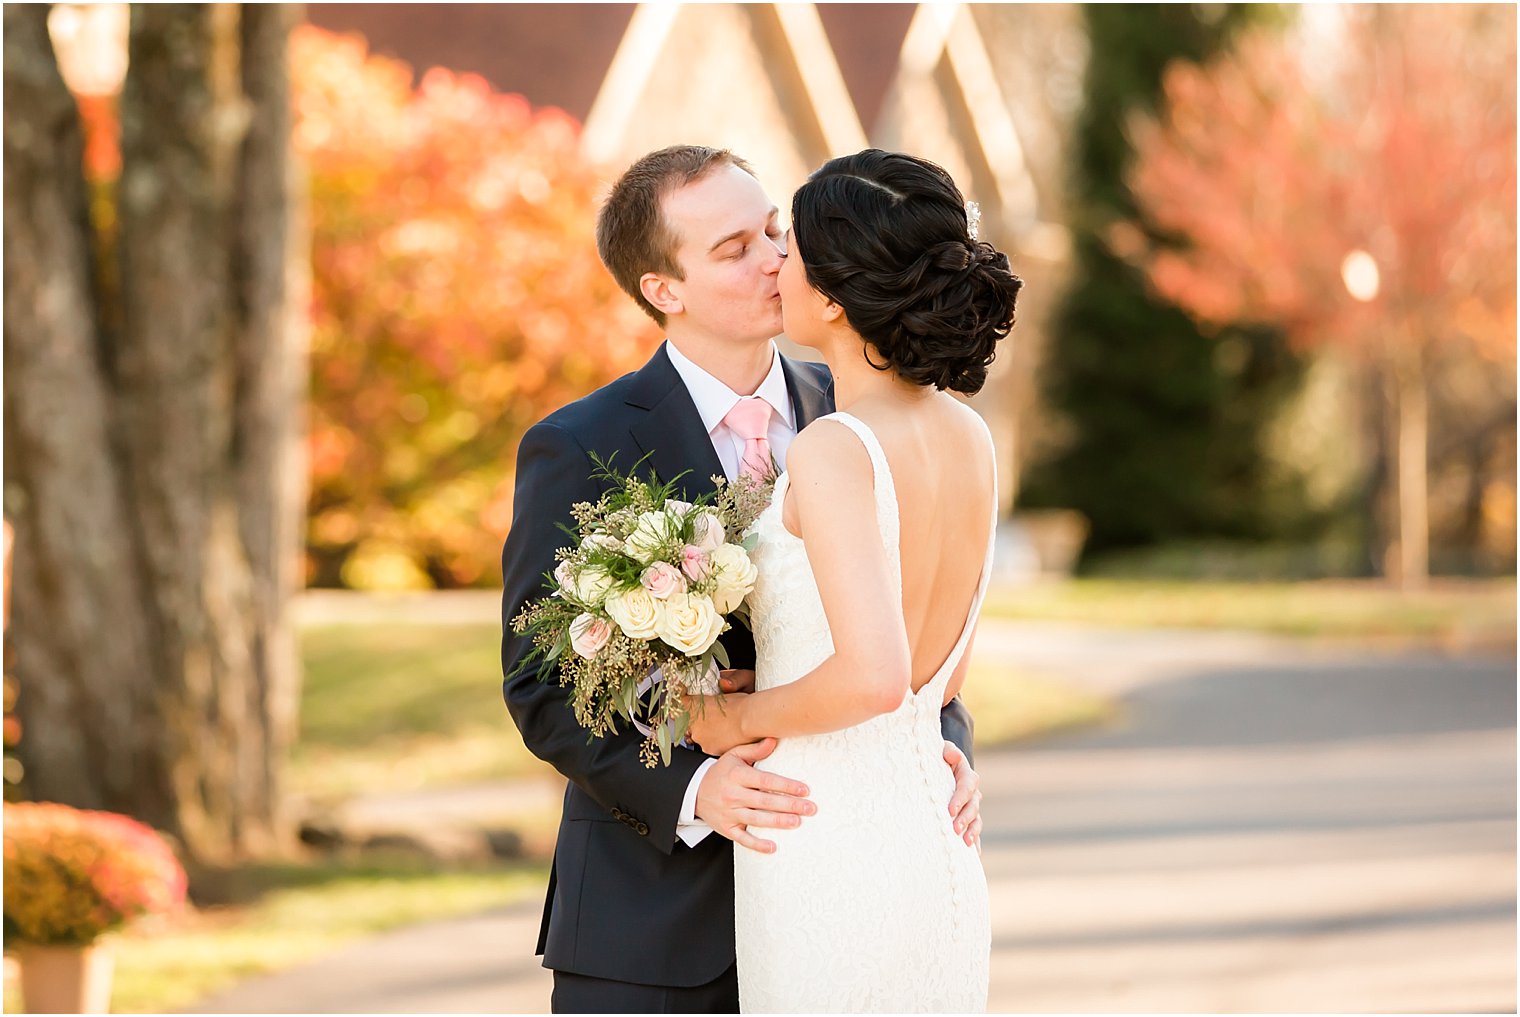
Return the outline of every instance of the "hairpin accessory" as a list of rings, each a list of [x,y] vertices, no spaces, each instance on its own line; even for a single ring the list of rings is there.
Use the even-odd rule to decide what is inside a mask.
[[[970,239],[975,243],[979,238],[979,226],[981,218],[981,212],[979,204],[974,201],[968,201],[965,207]]]

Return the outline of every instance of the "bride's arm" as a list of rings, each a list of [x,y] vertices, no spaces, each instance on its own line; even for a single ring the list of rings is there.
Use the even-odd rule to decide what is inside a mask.
[[[815,576],[836,652],[812,671],[791,683],[749,695],[731,695],[720,702],[709,698],[693,718],[692,736],[706,751],[763,738],[814,734],[847,728],[899,707],[910,687],[911,662],[901,603],[878,527],[871,459],[862,444],[845,426],[826,422],[800,433],[787,453],[790,492],[810,565]]]

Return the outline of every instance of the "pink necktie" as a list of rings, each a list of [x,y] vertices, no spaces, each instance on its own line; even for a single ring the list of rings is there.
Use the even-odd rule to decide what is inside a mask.
[[[772,470],[771,451],[767,435],[772,408],[765,400],[754,396],[742,398],[723,419],[723,423],[745,441],[739,469],[740,474],[763,478],[769,476]]]

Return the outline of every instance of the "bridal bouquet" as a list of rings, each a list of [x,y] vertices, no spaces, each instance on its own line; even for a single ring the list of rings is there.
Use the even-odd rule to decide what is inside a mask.
[[[680,477],[664,484],[637,479],[637,469],[624,477],[594,455],[595,478],[612,485],[597,503],[581,502],[571,508],[576,527],[562,527],[577,543],[556,552],[557,567],[544,577],[551,593],[527,605],[513,621],[513,631],[532,637],[533,649],[513,672],[512,678],[535,661],[558,662],[558,683],[571,689],[571,704],[578,722],[597,738],[614,732],[617,717],[633,724],[647,736],[641,752],[645,766],[654,767],[656,754],[669,766],[671,747],[683,739],[691,721],[681,693],[716,695],[719,666],[728,667],[728,657],[718,638],[734,616],[743,616],[758,573],[750,557],[755,538],[742,536],[769,500],[771,482],[744,477],[731,484],[716,476],[717,492],[689,503],[672,497]]]

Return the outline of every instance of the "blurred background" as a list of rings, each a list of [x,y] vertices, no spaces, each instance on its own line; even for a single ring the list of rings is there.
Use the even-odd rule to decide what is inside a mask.
[[[1516,19],[1512,6],[759,4],[8,5],[5,14],[5,519],[7,531],[6,796],[131,814],[170,835],[190,870],[191,908],[125,932],[118,943],[117,1008],[543,1010],[547,984],[530,956],[561,784],[524,750],[499,700],[499,552],[511,523],[515,444],[534,420],[642,364],[662,338],[597,262],[593,222],[606,185],[644,151],[690,141],[745,155],[779,207],[822,161],[869,146],[912,151],[949,169],[1025,282],[1017,326],[976,406],[997,440],[1005,520],[972,681],[995,907],[993,1010],[1513,1010],[1515,1005]]]

